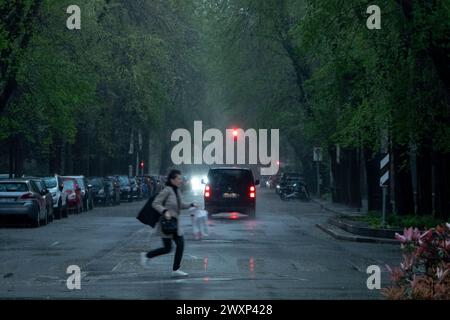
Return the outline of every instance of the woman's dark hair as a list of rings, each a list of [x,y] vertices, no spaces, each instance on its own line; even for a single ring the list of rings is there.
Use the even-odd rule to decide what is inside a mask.
[[[179,175],[181,175],[181,171],[176,169],[174,169],[170,171],[167,177],[166,185],[167,183],[167,185],[171,185],[171,180],[175,178]]]

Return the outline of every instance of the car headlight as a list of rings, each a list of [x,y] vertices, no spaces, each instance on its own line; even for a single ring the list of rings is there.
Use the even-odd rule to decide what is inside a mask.
[[[280,187],[280,185],[276,185],[276,188],[279,189]]]
[[[293,187],[297,187],[297,184],[294,184]]]
[[[191,186],[193,190],[200,190],[202,186],[200,179],[197,177],[193,177],[191,180]]]

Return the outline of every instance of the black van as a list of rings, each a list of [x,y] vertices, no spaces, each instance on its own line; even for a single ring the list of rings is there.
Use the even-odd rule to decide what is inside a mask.
[[[258,179],[255,181],[252,171],[246,168],[226,167],[224,168],[211,168],[208,173],[207,177],[208,181],[205,187],[204,196],[205,209],[209,215],[222,212],[238,212],[246,214],[251,218],[255,218],[256,191],[256,187],[259,183]]]

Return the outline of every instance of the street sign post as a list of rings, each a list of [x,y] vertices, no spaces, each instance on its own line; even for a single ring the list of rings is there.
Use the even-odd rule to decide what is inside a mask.
[[[382,211],[382,226],[385,227],[386,223],[386,214],[387,198],[387,194],[388,186],[390,175],[389,167],[390,161],[390,155],[386,153],[380,162],[380,186],[382,189],[383,204]]]
[[[313,161],[316,162],[321,162],[323,159],[323,149],[320,147],[314,147],[313,152]]]
[[[316,162],[316,166],[317,182],[317,195],[319,199],[321,195],[320,188],[321,183],[320,174],[320,163],[323,159],[323,151],[321,147],[314,147],[313,152],[313,161]]]

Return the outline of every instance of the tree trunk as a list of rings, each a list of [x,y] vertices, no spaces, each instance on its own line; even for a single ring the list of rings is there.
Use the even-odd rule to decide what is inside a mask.
[[[397,145],[392,148],[393,159],[391,159],[394,168],[393,173],[394,177],[394,210],[397,214],[402,215],[413,214],[414,210],[412,187],[410,168],[409,159],[408,148],[405,146],[401,146]]]
[[[363,152],[364,152],[364,160],[366,169],[367,179],[368,201],[368,210],[382,212],[382,192],[379,181],[381,173],[379,167],[381,158],[380,154],[375,154],[366,147]]]
[[[437,188],[436,197],[436,209],[437,217],[443,219],[444,221],[448,221],[450,214],[450,154],[443,154],[441,153],[436,155],[436,190]]]
[[[50,146],[49,167],[49,174],[54,175],[52,174],[58,173],[56,174],[61,174],[62,170],[62,142],[60,138],[61,137],[56,137],[55,136],[54,141]]]
[[[24,157],[23,142],[23,138],[21,135],[17,135],[14,139],[14,144],[15,144],[14,148],[15,154],[14,161],[15,177],[21,177],[24,173]]]

